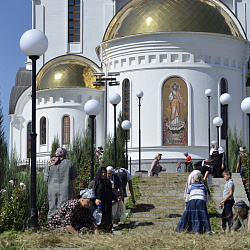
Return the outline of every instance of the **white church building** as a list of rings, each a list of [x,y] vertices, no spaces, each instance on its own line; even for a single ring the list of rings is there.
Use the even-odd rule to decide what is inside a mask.
[[[162,153],[162,162],[167,171],[175,171],[177,161],[184,159],[183,152],[188,152],[194,160],[208,158],[208,127],[211,132],[211,140],[217,140],[217,131],[212,122],[214,117],[228,118],[228,125],[231,129],[236,125],[237,130],[242,132],[247,144],[248,132],[248,118],[241,110],[241,101],[250,94],[249,44],[250,30],[250,1],[245,0],[90,0],[32,0],[32,27],[45,33],[49,43],[48,50],[37,60],[37,98],[36,102],[37,114],[37,159],[49,159],[52,142],[57,135],[62,146],[72,143],[74,136],[88,128],[89,119],[84,110],[84,104],[90,99],[96,99],[101,103],[102,111],[96,118],[96,146],[104,146],[106,134],[114,134],[114,109],[107,99],[111,93],[118,93],[121,97],[121,101],[117,106],[117,114],[121,111],[124,117],[132,123],[128,145],[128,154],[132,164],[132,173],[138,170],[139,148],[139,110],[137,92],[143,90],[140,109],[141,153],[141,168],[148,170],[156,153]],[[30,134],[31,130],[31,62],[27,60],[26,65],[17,72],[15,85],[11,92],[9,109],[10,125],[10,150],[15,148],[21,159],[30,158],[31,150]],[[106,88],[92,85],[96,80],[92,73],[104,73],[107,79],[112,72],[120,72],[115,78],[120,84],[111,87],[106,80]],[[220,95],[227,92],[232,96],[232,101],[227,110],[220,102]],[[205,94],[206,89],[212,89],[210,104],[210,126],[208,122],[208,99]],[[225,122],[220,129],[220,145],[225,146]]]

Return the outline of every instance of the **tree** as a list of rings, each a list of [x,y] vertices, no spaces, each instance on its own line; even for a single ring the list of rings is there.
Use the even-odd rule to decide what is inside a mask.
[[[117,144],[117,167],[121,168],[125,168],[126,167],[125,154],[125,147],[124,149],[125,143],[125,131],[122,129],[121,124],[123,120],[123,117],[121,111],[118,116],[118,124],[116,129],[117,141],[116,146]],[[110,135],[108,135],[108,136],[105,143],[103,155],[103,159],[105,166],[114,166],[114,137]]]
[[[8,157],[7,144],[5,136],[3,121],[4,121],[2,105],[2,104],[0,99],[0,188],[2,187],[5,180],[5,175],[6,171],[5,171],[8,166]]]
[[[237,159],[239,150],[239,147],[243,147],[244,145],[242,133],[242,131],[241,130],[239,134],[237,133],[236,124],[232,132],[231,129],[228,129],[228,149],[229,159],[228,157],[229,168],[231,172],[235,172],[237,163]]]
[[[52,158],[54,155],[58,147],[59,149],[60,145],[58,136],[55,136],[53,141],[52,142],[51,150],[50,157]]]

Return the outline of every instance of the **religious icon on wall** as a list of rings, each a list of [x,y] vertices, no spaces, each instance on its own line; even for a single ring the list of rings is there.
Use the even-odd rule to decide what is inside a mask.
[[[165,81],[163,85],[163,95],[162,93],[163,101],[163,145],[166,146],[187,146],[188,142],[188,99],[187,86],[184,80],[178,77],[173,77]]]

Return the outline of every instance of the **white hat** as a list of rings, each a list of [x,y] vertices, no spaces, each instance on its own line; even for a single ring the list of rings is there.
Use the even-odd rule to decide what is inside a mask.
[[[113,173],[114,170],[112,166],[108,166],[107,169],[107,171],[112,171]]]
[[[92,189],[85,189],[80,191],[80,196],[83,198],[87,199],[96,198],[95,191]]]
[[[240,146],[239,151],[244,152],[244,150],[242,146],[241,148]]]

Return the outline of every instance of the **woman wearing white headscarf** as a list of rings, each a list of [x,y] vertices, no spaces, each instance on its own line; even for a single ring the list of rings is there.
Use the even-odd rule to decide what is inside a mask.
[[[62,205],[55,213],[50,219],[48,223],[48,228],[51,230],[63,231],[67,231],[73,234],[77,234],[80,232],[88,232],[89,230],[93,231],[97,234],[98,229],[94,218],[89,208],[92,205],[96,198],[94,190],[90,189],[80,190],[80,194],[77,199],[69,200],[62,204]]]
[[[210,151],[210,160],[214,161],[213,162],[213,165],[212,174],[214,178],[220,178],[222,177],[222,173],[224,168],[224,151],[222,147],[220,146],[218,146],[218,142],[216,141],[212,141],[211,145],[212,147]]]

